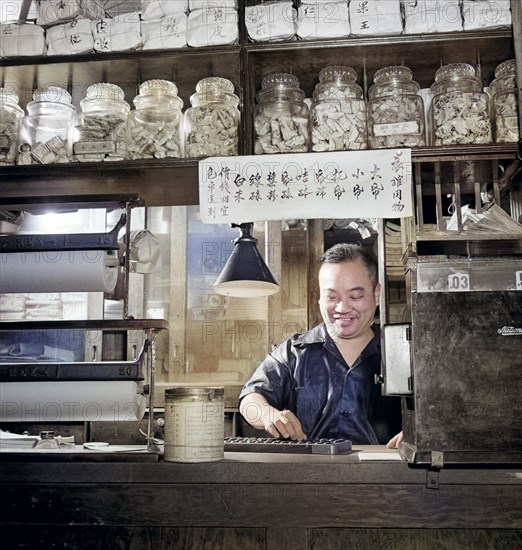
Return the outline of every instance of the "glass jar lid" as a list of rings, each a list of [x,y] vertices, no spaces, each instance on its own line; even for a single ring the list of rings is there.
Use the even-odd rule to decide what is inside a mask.
[[[140,85],[139,95],[160,94],[175,97],[177,97],[178,93],[178,88],[173,82],[165,80],[159,79],[152,79],[144,82]]]
[[[117,101],[124,101],[124,93],[122,89],[118,86],[110,83],[97,83],[88,87],[86,91],[86,98],[90,100],[107,99]]]
[[[6,102],[9,103],[18,104],[19,100],[19,96],[15,93],[5,88],[1,87],[0,88],[0,101]]]
[[[22,108],[18,105],[19,97],[17,94],[5,88],[0,87],[0,103],[5,104],[7,108],[14,110],[18,116],[23,116],[24,112]]]
[[[335,65],[327,66],[320,70],[318,77],[320,82],[328,82],[333,81],[350,82],[355,83],[357,79],[357,75],[356,71],[352,68],[347,66]]]
[[[495,72],[495,78],[500,78],[507,77],[516,76],[516,59],[510,59],[501,63],[496,67]]]
[[[256,97],[258,102],[277,101],[294,101],[301,102],[305,99],[305,94],[299,87],[299,79],[294,75],[287,73],[273,73],[264,77],[261,83],[261,88]]]
[[[86,91],[86,97],[80,101],[82,111],[114,110],[125,114],[129,112],[130,106],[124,99],[124,92],[119,86],[109,83],[97,83],[88,87]]]
[[[59,103],[70,104],[72,100],[71,94],[66,90],[57,86],[48,86],[44,88],[39,88],[33,92],[33,101],[48,101],[52,103]]]
[[[510,92],[508,93],[515,93],[517,84],[516,81],[516,63],[515,59],[510,59],[503,62],[496,67],[495,72],[495,79],[491,82],[490,87],[493,94]]]
[[[183,106],[183,100],[178,97],[178,88],[173,82],[160,79],[153,79],[143,82],[140,86],[139,93],[133,100],[134,105],[138,108],[141,106],[152,106],[161,109],[161,105],[157,104],[158,96],[162,97],[174,104],[180,108]],[[152,99],[156,104],[151,105],[149,100]]]
[[[263,78],[261,85],[262,90],[264,90],[278,86],[299,89],[299,79],[295,76],[291,74],[287,73],[272,73]]]
[[[469,64],[465,63],[456,63],[443,66],[438,69],[435,74],[435,82],[439,82],[446,79],[455,79],[462,78],[471,77],[475,78],[475,70],[473,66]]]
[[[27,104],[27,110],[30,115],[54,115],[72,117],[76,112],[75,106],[71,103],[72,99],[71,95],[63,88],[55,86],[47,86],[49,87],[39,88],[33,92],[33,100]]]
[[[472,65],[465,63],[455,63],[441,66],[435,73],[435,81],[432,85],[431,89],[436,93],[447,93],[457,91],[463,91],[467,92],[472,91],[481,91],[481,85],[480,81],[476,76],[475,70]]]
[[[45,102],[58,103],[68,105],[70,105],[72,101],[72,97],[67,90],[63,88],[55,86],[50,86],[42,88],[36,89],[33,93],[33,100],[36,102]]]
[[[196,91],[199,93],[212,93],[219,94],[234,93],[234,87],[233,83],[229,80],[224,78],[218,77],[209,77],[200,80],[196,86]]]
[[[403,66],[389,66],[377,70],[374,76],[374,83],[379,84],[390,81],[412,81],[413,77],[413,73],[409,67]]]
[[[356,83],[357,77],[356,71],[352,67],[337,65],[323,67],[319,73],[319,82],[315,87],[313,97],[315,101],[351,99],[357,98],[358,99],[362,98],[363,94],[362,88]]]
[[[388,96],[403,95],[401,94],[410,95],[418,94],[420,87],[418,83],[413,80],[413,73],[410,68],[402,65],[386,66],[378,70],[374,75],[374,82],[370,88],[368,94],[370,99]]]
[[[235,107],[237,107],[239,103],[239,98],[234,92],[234,85],[230,80],[219,77],[209,77],[200,80],[196,86],[196,93],[191,96],[190,100],[192,105],[200,105],[204,103],[225,103]]]

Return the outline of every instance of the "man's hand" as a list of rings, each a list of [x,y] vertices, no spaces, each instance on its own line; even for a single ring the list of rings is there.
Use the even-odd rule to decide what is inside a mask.
[[[402,431],[396,435],[387,443],[386,447],[391,449],[398,448],[399,444],[402,442],[403,438],[403,433]]]
[[[264,429],[276,438],[282,437],[302,441],[306,440],[306,436],[303,431],[299,419],[289,410],[280,411],[270,406],[269,409],[262,419]]]
[[[279,410],[271,406],[261,394],[253,393],[244,397],[240,404],[240,412],[247,422],[252,426],[258,429],[263,429],[276,438],[280,437],[303,441],[307,439],[303,431],[299,419],[289,410]]]

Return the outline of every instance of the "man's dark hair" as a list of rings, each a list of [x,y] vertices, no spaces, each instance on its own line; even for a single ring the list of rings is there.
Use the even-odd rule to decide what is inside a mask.
[[[370,248],[354,243],[338,243],[325,251],[320,260],[321,265],[329,263],[336,264],[346,262],[351,262],[358,261],[364,265],[368,272],[375,289],[378,281],[378,259],[374,252]]]

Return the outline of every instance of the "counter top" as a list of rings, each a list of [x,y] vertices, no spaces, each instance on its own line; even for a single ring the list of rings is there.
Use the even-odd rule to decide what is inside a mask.
[[[150,454],[148,461],[145,453],[137,453],[124,457],[117,453],[104,460],[108,453],[78,449],[77,454],[68,450],[47,452],[43,462],[40,453],[26,451],[14,453],[0,452],[0,483],[53,483],[110,484],[133,483],[190,484],[198,483],[253,484],[265,483],[304,484],[426,484],[428,472],[425,467],[415,467],[402,460],[396,450],[390,450],[382,446],[356,446],[352,453],[340,455],[313,455],[248,452],[226,452],[224,461],[197,463],[179,463],[163,461],[161,456]],[[522,490],[522,464],[519,468],[478,467],[470,468],[446,468],[437,473],[438,483],[495,484],[518,485]]]

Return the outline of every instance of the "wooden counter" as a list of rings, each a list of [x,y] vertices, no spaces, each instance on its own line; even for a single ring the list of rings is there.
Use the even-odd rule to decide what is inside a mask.
[[[522,468],[454,468],[433,472],[395,459],[394,452],[379,447],[357,448],[355,454],[338,456],[243,453],[227,453],[223,462],[193,464],[130,462],[36,462],[27,460],[0,463],[0,523],[4,531],[12,534],[17,542],[7,548],[99,549],[212,550],[345,550],[448,549],[514,550],[522,547]],[[378,460],[360,460],[361,451],[389,453]]]

